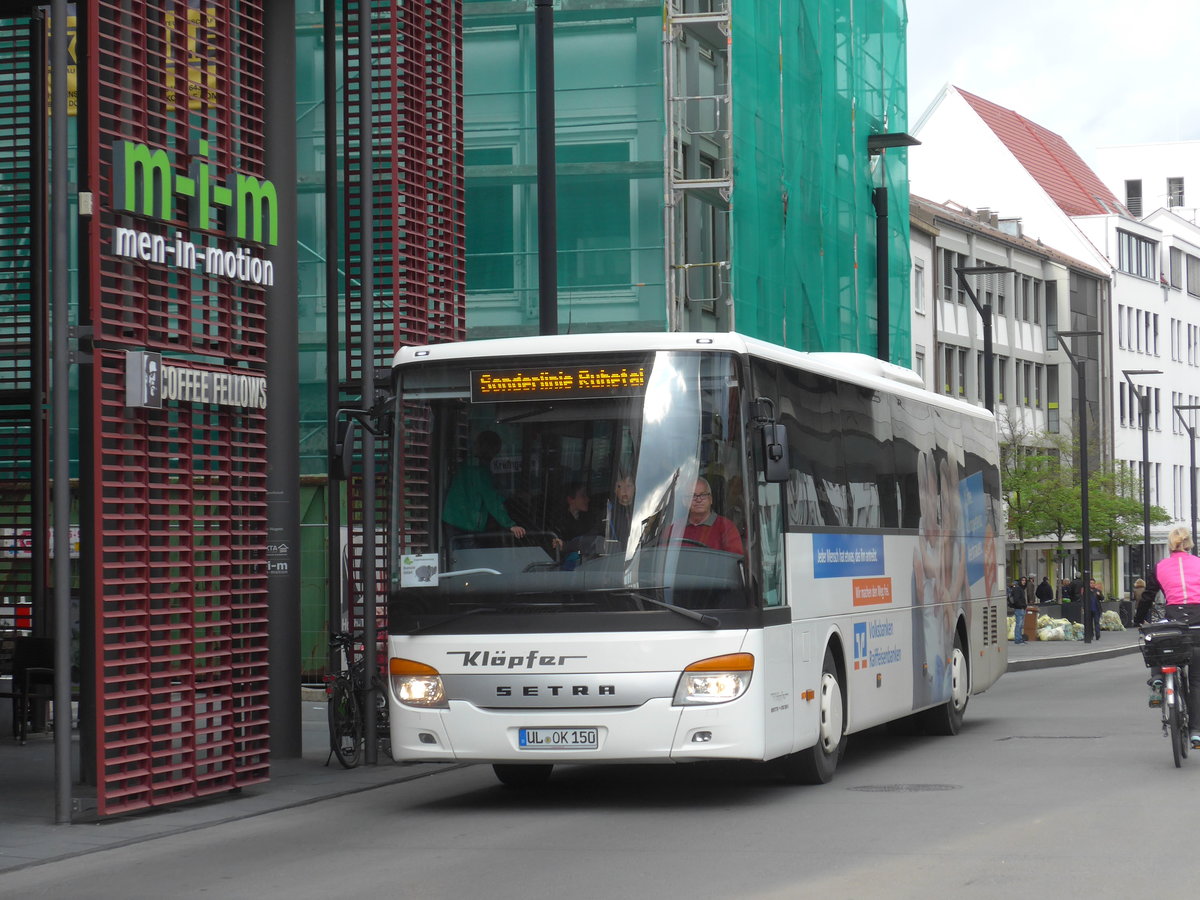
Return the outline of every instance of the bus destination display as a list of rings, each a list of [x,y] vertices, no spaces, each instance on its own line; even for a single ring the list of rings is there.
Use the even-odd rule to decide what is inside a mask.
[[[473,402],[514,401],[536,399],[579,399],[593,397],[635,396],[644,392],[647,374],[646,364],[618,364],[603,365],[530,367],[519,369],[502,369],[472,370],[471,390]]]

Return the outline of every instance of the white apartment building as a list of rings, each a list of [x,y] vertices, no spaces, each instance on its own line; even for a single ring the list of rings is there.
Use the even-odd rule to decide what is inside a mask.
[[[1150,402],[1147,479],[1152,504],[1165,508],[1180,523],[1190,522],[1191,440],[1173,407],[1192,404],[1200,389],[1194,345],[1200,338],[1200,231],[1170,209],[1158,209],[1143,218],[1137,217],[1060,136],[1016,113],[955,87],[946,86],[912,130],[922,144],[909,152],[911,189],[917,195],[1020,215],[1026,235],[1110,276],[1094,295],[1084,282],[1072,286],[1066,317],[1056,326],[1062,330],[1099,330],[1104,333],[1096,353],[1096,381],[1088,374],[1089,406],[1094,392],[1100,408],[1095,411],[1108,442],[1104,456],[1142,471],[1142,434],[1138,417],[1137,391],[1144,391]],[[1117,561],[1122,580],[1106,582],[1127,591],[1140,566],[1139,550]],[[1169,524],[1152,529],[1153,557],[1161,558]],[[1189,291],[1188,266],[1195,268],[1194,294]],[[1150,370],[1156,373],[1124,377],[1125,370]],[[1094,342],[1077,338],[1077,347]]]
[[[965,274],[966,282],[980,306],[992,306],[995,410],[1004,437],[1030,443],[1040,434],[1072,434],[1077,417],[1071,365],[1056,340],[1057,323],[1069,320],[1071,295],[1104,297],[1110,274],[1023,236],[1019,220],[1002,220],[990,210],[972,210],[952,203],[938,204],[913,194],[910,198],[911,248],[913,271],[912,335],[914,368],[924,377],[927,388],[981,405],[985,404],[983,319],[957,274],[958,268],[988,266],[1014,270],[996,275]],[[1019,572],[1056,576],[1048,567],[1046,552],[1053,548],[1045,541],[1027,540],[1020,550]],[[1105,407],[1096,403],[1091,418],[1104,445],[1108,427]],[[1015,546],[1018,535],[1009,535],[1010,547]]]

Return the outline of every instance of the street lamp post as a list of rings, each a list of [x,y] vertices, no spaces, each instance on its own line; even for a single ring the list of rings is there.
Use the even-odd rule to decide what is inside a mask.
[[[1057,331],[1057,339],[1076,372],[1078,389],[1078,425],[1080,470],[1081,536],[1081,577],[1086,591],[1090,588],[1089,477],[1087,450],[1086,383],[1085,357],[1076,357],[1064,339],[1066,337],[1088,337],[1101,335],[1099,330],[1083,331]],[[1082,595],[1080,599],[1085,643],[1092,642],[1093,626],[1089,602]]]
[[[987,275],[1013,273],[1014,269],[1010,267],[983,265],[985,266],[956,267],[955,270],[960,286],[964,290],[981,317],[983,334],[985,406],[989,412],[995,413],[995,397],[994,384],[992,307],[990,303],[981,305],[977,296],[968,284],[966,275]]]
[[[1161,370],[1135,369],[1122,370],[1123,375],[1137,397],[1142,435],[1143,527],[1143,576],[1150,584],[1151,561],[1149,467],[1149,390],[1143,391],[1141,386],[1132,381],[1132,376],[1163,374]]]
[[[1183,418],[1181,410],[1200,410],[1200,405],[1194,404],[1175,405],[1174,410],[1182,423],[1189,436],[1190,462],[1189,473],[1191,508],[1191,531],[1194,541],[1196,540],[1197,518],[1197,489],[1195,440],[1196,436],[1196,427]],[[1200,553],[1200,547],[1193,546],[1193,553]]]

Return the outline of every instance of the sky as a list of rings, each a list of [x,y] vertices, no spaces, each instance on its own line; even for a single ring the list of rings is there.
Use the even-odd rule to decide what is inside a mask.
[[[906,0],[908,17],[908,74],[910,131],[946,82],[1012,110],[1063,137],[1088,162],[1095,148],[1123,144],[1200,139],[1200,0],[965,0]]]

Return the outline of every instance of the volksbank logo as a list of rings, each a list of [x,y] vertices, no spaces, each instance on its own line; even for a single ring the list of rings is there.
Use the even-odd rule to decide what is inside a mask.
[[[856,670],[896,663],[902,659],[902,650],[894,644],[894,626],[892,622],[884,620],[874,620],[869,622],[856,622],[853,627],[853,668]],[[886,642],[893,646],[879,647],[880,642]]]
[[[235,240],[278,245],[278,195],[273,182],[238,173],[229,173],[222,184],[210,161],[208,140],[192,140],[189,150],[191,158],[186,173],[175,170],[166,151],[130,141],[118,141],[113,148],[113,207],[117,210],[168,221],[174,218],[177,198],[183,197],[191,200],[189,222],[194,229],[204,230],[211,229],[213,213],[220,208],[228,211],[225,221],[225,232]]]

